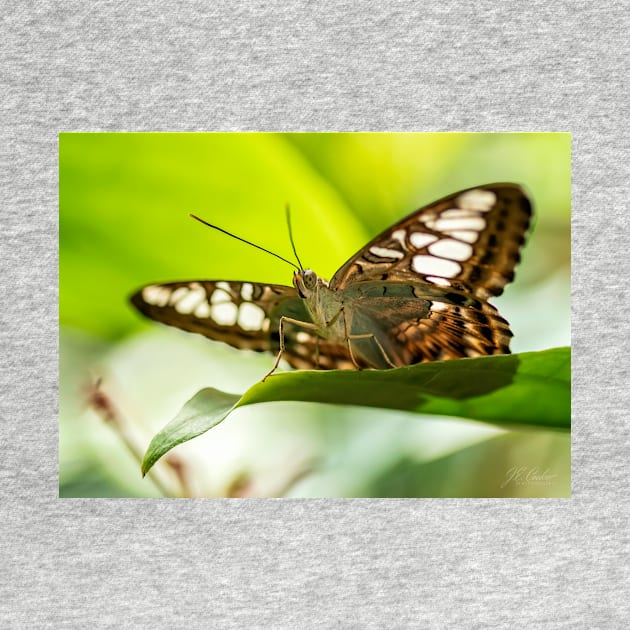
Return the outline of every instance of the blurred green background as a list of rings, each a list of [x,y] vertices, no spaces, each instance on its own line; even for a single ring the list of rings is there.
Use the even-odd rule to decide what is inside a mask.
[[[178,460],[156,465],[156,478],[140,479],[139,465],[127,446],[143,453],[151,438],[199,388],[209,386],[235,393],[243,392],[269,370],[273,357],[240,351],[143,319],[128,305],[128,295],[143,285],[163,281],[202,279],[243,280],[291,284],[292,268],[274,258],[200,225],[186,216],[191,212],[291,259],[283,208],[290,202],[297,250],[304,264],[327,278],[371,237],[420,206],[460,189],[501,180],[523,184],[533,200],[536,220],[514,282],[494,303],[512,325],[512,352],[570,345],[570,135],[558,133],[496,134],[407,133],[271,134],[246,133],[178,134],[60,134],[60,496],[190,496],[397,497],[570,496],[570,435],[547,431],[507,431],[464,419],[420,417],[400,412],[310,404],[274,403],[238,410],[223,424],[174,451]],[[87,405],[86,386],[97,377],[118,411],[120,424],[106,423]],[[547,474],[547,481],[509,482],[513,467]]]

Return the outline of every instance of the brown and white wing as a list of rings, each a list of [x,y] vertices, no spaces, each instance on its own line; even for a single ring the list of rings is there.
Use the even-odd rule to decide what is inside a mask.
[[[222,281],[183,281],[146,286],[131,297],[132,304],[145,316],[156,321],[226,343],[236,348],[275,353],[279,351],[279,331],[280,317],[284,316],[308,323],[312,321],[295,289],[291,287],[250,282]],[[298,369],[353,369],[346,345],[319,338],[313,331],[288,322],[285,328],[285,351],[282,356],[289,364]]]
[[[509,342],[512,335],[508,324],[488,302],[456,290],[429,286],[419,283],[413,284],[386,282],[371,282],[354,284],[343,293],[347,301],[346,308],[353,352],[371,367],[379,368],[398,367],[428,361],[509,353]]]
[[[296,369],[348,369],[365,368],[388,369],[393,366],[400,367],[423,362],[510,353],[509,345],[512,334],[508,323],[493,306],[484,301],[475,300],[465,306],[433,299],[427,300],[419,310],[417,299],[416,304],[400,301],[389,305],[386,297],[384,307],[395,307],[385,312],[376,312],[378,300],[371,303],[370,307],[364,308],[358,303],[352,322],[353,334],[362,335],[369,331],[375,338],[356,338],[351,340],[354,362],[349,353],[347,344],[319,338],[313,331],[291,326],[286,327],[284,358]]]
[[[450,287],[481,299],[501,294],[505,285],[513,280],[515,266],[521,258],[519,252],[530,224],[531,204],[520,186],[506,182],[475,187],[453,194],[418,210],[377,236],[338,270],[330,282],[330,288],[342,290],[355,283],[370,281],[420,282],[442,287]]]
[[[428,317],[401,323],[392,330],[391,334],[400,341],[405,365],[436,360],[444,360],[463,357],[477,357],[496,354],[510,354],[509,343],[512,336],[508,322],[502,318],[494,307],[486,302],[474,307],[463,308],[452,304],[433,302]]]
[[[131,302],[142,314],[156,321],[223,342],[240,349],[277,352],[279,348],[278,324],[282,315],[307,322],[311,321],[302,301],[293,287],[250,282],[224,281],[183,281],[146,286],[131,297]]]

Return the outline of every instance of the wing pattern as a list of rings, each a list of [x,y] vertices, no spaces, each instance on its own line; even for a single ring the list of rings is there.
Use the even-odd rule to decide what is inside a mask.
[[[135,293],[131,298],[132,304],[148,318],[228,344],[239,349],[277,353],[279,349],[279,322],[282,315],[306,322],[312,321],[293,287],[238,281],[181,281],[147,286]],[[282,357],[292,366],[298,369],[354,369],[345,344],[319,338],[314,332],[289,323],[285,330],[285,352]]]
[[[525,240],[531,217],[530,203],[520,187],[513,184],[493,184],[459,192],[427,206],[413,213],[376,237],[337,271],[330,283],[331,288],[343,289],[357,282],[374,281],[418,282],[456,289],[482,299],[500,295],[505,285],[514,279],[514,266],[520,261],[519,251]]]
[[[280,318],[282,314],[309,322],[308,314],[294,288],[280,285],[230,281],[184,281],[146,286],[132,296],[131,302],[140,312],[151,319],[217,340],[238,348],[259,351],[272,351],[279,345],[274,343],[272,331],[277,331]]]

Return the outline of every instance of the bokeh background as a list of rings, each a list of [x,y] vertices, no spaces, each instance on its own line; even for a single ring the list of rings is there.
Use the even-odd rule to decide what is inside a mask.
[[[59,141],[60,195],[60,497],[183,496],[396,497],[570,496],[570,434],[537,430],[509,431],[464,419],[425,417],[394,411],[287,402],[242,408],[206,434],[174,450],[172,460],[156,464],[154,477],[141,478],[137,459],[152,438],[197,390],[209,386],[240,394],[269,371],[273,357],[240,351],[141,318],[128,303],[129,294],[143,285],[163,281],[202,279],[244,280],[290,284],[292,271],[287,264],[188,219],[189,211],[291,259],[284,214],[285,203],[291,204],[295,239],[302,262],[327,278],[371,237],[420,206],[460,189],[505,180],[522,184],[532,197],[536,219],[514,282],[494,303],[512,325],[514,353],[570,345],[570,135],[561,133],[469,134],[353,134],[177,134],[61,134]],[[116,412],[116,422],[105,422],[89,403],[89,385],[97,380]],[[549,481],[518,484],[507,480],[514,466],[545,473]]]

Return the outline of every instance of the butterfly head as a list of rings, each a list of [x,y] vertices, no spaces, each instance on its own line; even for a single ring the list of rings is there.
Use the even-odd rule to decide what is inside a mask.
[[[313,271],[309,269],[304,270],[299,270],[293,273],[293,283],[301,298],[306,299],[311,295],[316,292],[318,287],[324,284],[324,281]]]

